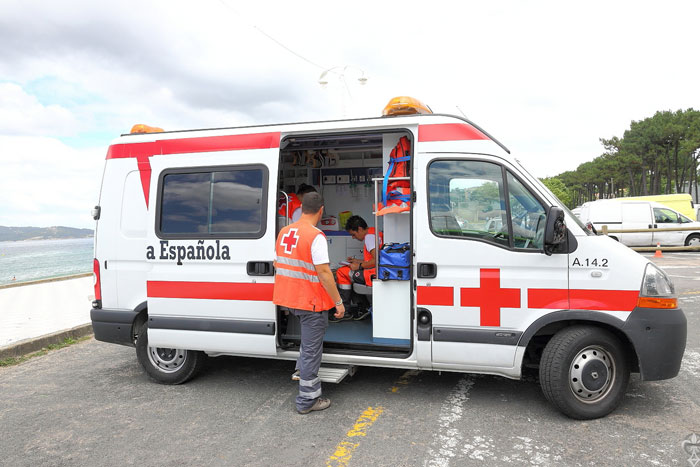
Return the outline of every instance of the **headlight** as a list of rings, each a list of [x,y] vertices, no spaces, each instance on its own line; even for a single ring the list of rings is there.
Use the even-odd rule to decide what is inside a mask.
[[[650,308],[659,308],[666,309],[677,308],[677,299],[674,286],[670,278],[659,268],[654,263],[648,263],[645,272],[642,282],[638,304],[639,307]]]

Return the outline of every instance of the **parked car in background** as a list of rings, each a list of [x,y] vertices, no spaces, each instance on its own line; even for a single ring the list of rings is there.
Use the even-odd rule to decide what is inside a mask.
[[[655,195],[647,196],[632,197],[618,198],[620,199],[636,201],[646,201],[657,202],[682,214],[692,220],[698,220],[696,209],[692,200],[692,196],[687,193],[678,193],[676,194]]]
[[[604,224],[614,230],[641,229],[669,229],[666,231],[658,232],[613,233],[609,236],[628,246],[654,246],[658,243],[665,246],[700,246],[700,223],[693,220],[677,211],[657,202],[633,200],[629,198],[619,198],[617,199],[600,200],[584,203],[581,208],[580,218],[583,223],[591,223],[599,232]],[[698,230],[676,230],[680,228],[692,227]]]

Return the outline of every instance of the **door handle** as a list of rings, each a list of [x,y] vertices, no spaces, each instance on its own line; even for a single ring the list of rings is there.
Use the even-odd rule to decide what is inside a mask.
[[[247,264],[247,274],[251,276],[273,276],[274,274],[273,261],[249,261]]]
[[[417,272],[417,278],[435,278],[437,275],[437,265],[434,263],[418,263],[417,266],[418,271]]]

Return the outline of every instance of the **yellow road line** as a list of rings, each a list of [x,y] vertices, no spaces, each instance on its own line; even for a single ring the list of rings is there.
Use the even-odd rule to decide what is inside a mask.
[[[690,292],[684,292],[679,295],[691,295],[700,294],[700,291],[692,291]]]
[[[342,441],[338,444],[334,453],[330,456],[326,462],[326,466],[333,467],[339,466],[343,467],[347,465],[360,443],[359,437],[366,437],[367,431],[383,412],[384,408],[380,406],[376,407],[368,407],[360,416],[356,421],[352,429],[347,432],[346,439]]]

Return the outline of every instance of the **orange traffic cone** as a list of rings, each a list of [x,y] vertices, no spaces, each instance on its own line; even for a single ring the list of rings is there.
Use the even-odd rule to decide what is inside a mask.
[[[661,258],[659,257],[663,257],[662,252],[660,248],[660,243],[657,243],[657,248],[655,252],[654,257]]]

